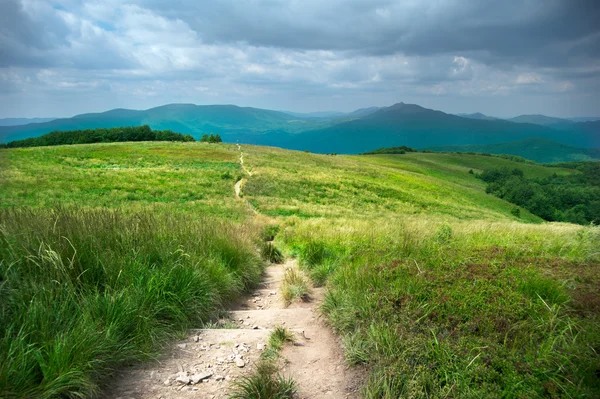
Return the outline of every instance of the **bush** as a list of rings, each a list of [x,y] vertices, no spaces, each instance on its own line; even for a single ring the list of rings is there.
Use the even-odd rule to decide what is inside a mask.
[[[223,141],[222,140],[219,134],[214,135],[214,134],[211,133],[210,135],[204,134],[202,136],[200,140],[200,142],[216,143],[220,143]]]

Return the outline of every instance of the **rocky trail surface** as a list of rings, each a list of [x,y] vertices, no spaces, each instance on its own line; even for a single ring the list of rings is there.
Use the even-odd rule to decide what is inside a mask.
[[[235,304],[227,319],[220,319],[213,328],[191,330],[186,339],[176,342],[164,356],[155,362],[126,370],[114,379],[112,385],[105,392],[104,398],[138,399],[227,398],[236,379],[251,373],[267,343],[269,335],[275,326],[284,326],[295,334],[295,342],[285,347],[282,353],[284,365],[280,373],[294,379],[298,386],[297,398],[355,398],[358,381],[345,364],[338,340],[320,318],[317,307],[322,294],[321,289],[315,289],[312,302],[293,304],[286,309],[279,290],[286,267],[297,267],[293,259],[282,265],[272,265],[267,268],[260,288],[251,295],[243,298]]]

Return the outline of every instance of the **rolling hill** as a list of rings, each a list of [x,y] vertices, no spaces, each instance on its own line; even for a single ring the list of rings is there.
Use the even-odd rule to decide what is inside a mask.
[[[575,147],[563,144],[551,140],[536,138],[523,140],[505,143],[473,145],[432,147],[427,149],[435,151],[456,152],[469,152],[499,154],[508,154],[515,155],[543,163],[596,160],[600,160],[600,149],[592,149]]]

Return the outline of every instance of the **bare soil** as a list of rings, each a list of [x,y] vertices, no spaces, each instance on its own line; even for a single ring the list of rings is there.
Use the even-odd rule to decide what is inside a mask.
[[[227,398],[234,380],[241,376],[250,374],[255,366],[273,328],[277,326],[284,326],[294,333],[296,341],[283,349],[282,374],[293,378],[298,384],[297,398],[357,398],[359,385],[358,370],[351,370],[345,364],[339,341],[320,316],[318,309],[323,292],[321,288],[314,290],[312,302],[293,304],[285,309],[279,288],[283,279],[285,267],[298,267],[293,259],[282,265],[272,265],[267,268],[260,288],[251,295],[243,298],[235,304],[227,319],[220,320],[216,326],[221,328],[191,330],[186,339],[174,343],[164,356],[155,362],[126,370],[114,379],[104,394],[104,398],[138,399]]]

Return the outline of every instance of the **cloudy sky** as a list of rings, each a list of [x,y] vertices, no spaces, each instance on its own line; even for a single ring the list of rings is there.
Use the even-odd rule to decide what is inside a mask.
[[[497,116],[511,116],[526,113],[541,113],[558,116],[600,116],[600,0],[296,0],[0,0],[0,117],[59,117],[120,107],[142,109],[169,103],[226,104],[298,111],[349,110],[375,105],[382,106],[404,101],[453,113],[478,111]]]

